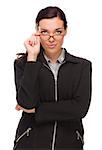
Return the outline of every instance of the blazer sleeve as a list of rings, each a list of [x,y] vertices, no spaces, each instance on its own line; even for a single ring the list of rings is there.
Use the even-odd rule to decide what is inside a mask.
[[[41,65],[40,62],[35,62],[31,61],[27,62],[27,60],[24,64],[24,60],[23,62],[22,58],[19,58],[19,60],[15,60],[14,63],[14,73],[16,89],[16,95],[17,103],[21,106],[27,109],[31,109],[35,107],[38,107],[40,101],[39,94],[39,89],[38,76]]]
[[[72,99],[64,101],[63,100],[55,102],[45,102],[40,105],[37,109],[35,116],[36,116],[36,121],[40,122],[45,121],[68,121],[70,119],[79,119],[85,117],[86,114],[89,108],[90,103],[91,99],[91,79],[92,65],[90,61],[86,61],[82,63],[81,75],[80,80],[78,84],[77,88],[73,95],[74,95]]]

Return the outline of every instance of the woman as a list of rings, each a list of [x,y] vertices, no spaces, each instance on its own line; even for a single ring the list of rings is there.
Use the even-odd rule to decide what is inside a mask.
[[[74,56],[68,53],[66,49],[62,47],[63,42],[65,36],[67,32],[67,23],[66,18],[64,12],[60,8],[56,7],[47,7],[39,11],[36,20],[36,33],[24,42],[26,49],[26,54],[19,54],[17,58],[14,63],[15,76],[15,80],[17,95],[17,103],[16,110],[23,110],[22,116],[17,129],[16,134],[14,145],[14,150],[82,150],[83,148],[84,142],[83,138],[84,134],[82,119],[86,114],[89,108],[91,96],[91,62],[88,60]]]

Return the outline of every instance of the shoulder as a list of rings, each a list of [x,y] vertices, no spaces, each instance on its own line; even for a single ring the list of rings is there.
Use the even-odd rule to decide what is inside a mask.
[[[18,53],[17,52],[16,57],[14,61],[14,66],[17,67],[21,67],[25,66],[25,65],[27,61],[27,53]]]
[[[93,63],[91,61],[87,59],[82,57],[76,56],[67,52],[66,53],[66,59],[67,61],[75,64],[83,65],[87,64],[85,65],[91,65]]]

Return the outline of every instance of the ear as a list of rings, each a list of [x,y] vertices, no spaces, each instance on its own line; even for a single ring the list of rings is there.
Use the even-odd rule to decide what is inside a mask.
[[[36,24],[35,28],[36,32],[40,31],[40,26]]]
[[[67,34],[68,26],[65,30],[65,36]]]
[[[36,23],[35,30],[38,31],[38,25]]]

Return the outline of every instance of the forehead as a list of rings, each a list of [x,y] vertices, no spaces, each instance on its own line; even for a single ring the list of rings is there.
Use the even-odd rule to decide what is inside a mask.
[[[63,19],[62,21],[59,17],[55,17],[53,18],[47,19],[43,19],[39,22],[39,26],[44,29],[50,30],[51,28],[53,30],[59,28],[63,28],[64,26]]]

